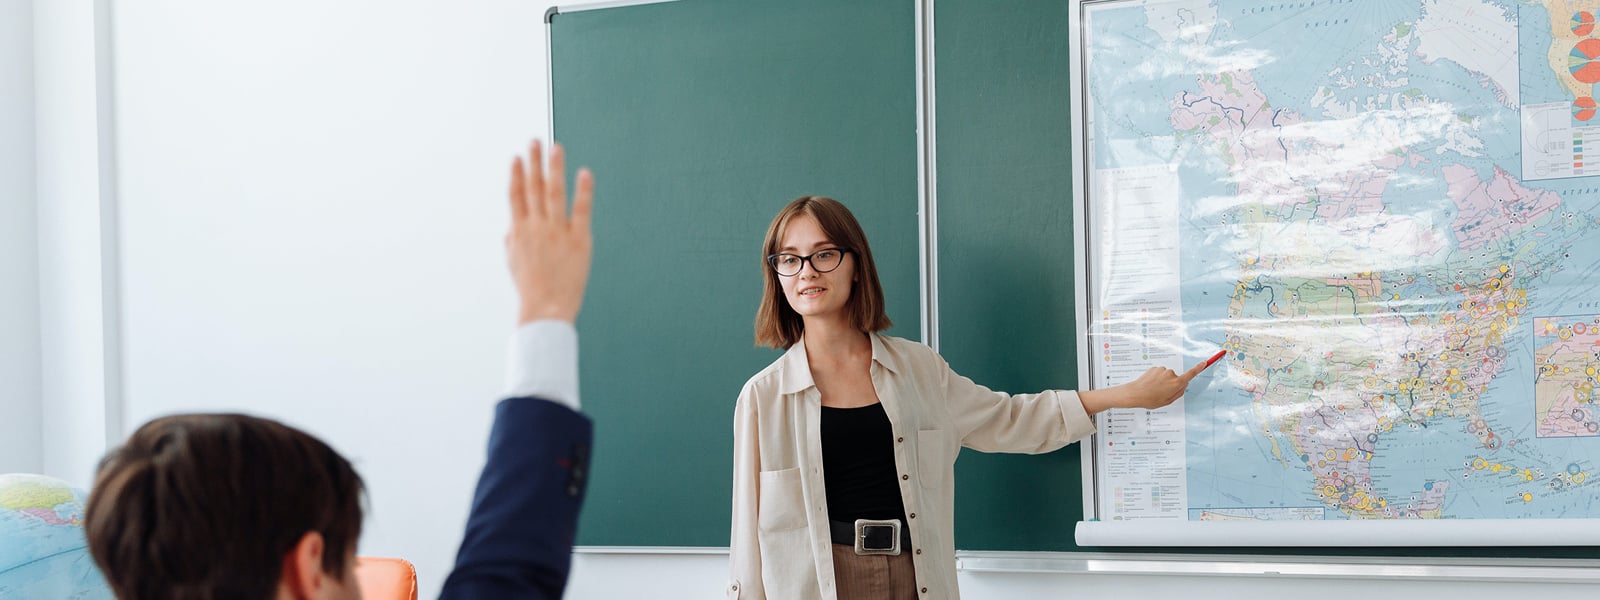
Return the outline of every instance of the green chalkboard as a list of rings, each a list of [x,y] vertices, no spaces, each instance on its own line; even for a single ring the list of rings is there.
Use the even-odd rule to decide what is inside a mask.
[[[939,0],[935,13],[935,36],[938,259],[940,352],[956,371],[990,388],[1018,393],[1077,388],[1072,239],[1072,199],[1067,2],[1030,0],[998,4],[977,0]],[[1078,445],[1039,456],[985,454],[963,449],[956,465],[956,546],[965,550],[1073,550],[1073,528],[1083,513]]]
[[[687,0],[676,2],[561,13],[550,16],[553,135],[568,147],[570,165],[588,165],[596,172],[595,255],[590,286],[579,322],[582,404],[597,424],[593,468],[578,538],[580,545],[669,546],[726,546],[729,539],[733,405],[744,382],[779,354],[753,345],[753,319],[762,289],[760,243],[770,219],[786,202],[807,193],[834,197],[851,207],[871,239],[896,335],[920,340],[914,5],[909,2],[858,2],[854,0]]]

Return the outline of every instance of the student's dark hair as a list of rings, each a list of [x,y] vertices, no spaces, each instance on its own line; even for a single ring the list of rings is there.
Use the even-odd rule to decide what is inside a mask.
[[[870,248],[863,230],[851,212],[842,203],[830,198],[818,196],[805,196],[792,201],[777,214],[769,226],[762,246],[761,265],[765,284],[762,298],[755,321],[756,344],[785,350],[800,340],[804,330],[803,318],[789,305],[777,273],[764,260],[778,251],[789,225],[795,217],[804,214],[815,218],[828,241],[852,251],[845,256],[854,256],[857,280],[853,284],[845,309],[852,324],[860,331],[869,333],[888,329],[892,324],[885,312],[883,294]]]
[[[354,551],[362,527],[364,483],[348,461],[323,442],[306,433],[273,420],[237,414],[187,414],[159,418],[144,425],[102,460],[86,507],[85,528],[90,552],[118,598],[125,600],[163,599],[204,600],[231,598],[267,600],[273,596],[281,576],[284,558],[305,534],[315,531],[324,538],[323,571],[340,579],[349,567],[347,553]]]

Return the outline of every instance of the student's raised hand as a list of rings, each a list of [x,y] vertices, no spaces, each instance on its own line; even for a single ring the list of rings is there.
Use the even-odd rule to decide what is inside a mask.
[[[592,259],[592,239],[591,228],[593,176],[586,168],[578,171],[570,216],[568,212],[563,148],[554,143],[547,169],[543,162],[541,143],[535,139],[530,148],[528,159],[515,158],[510,187],[511,223],[505,242],[509,267],[520,298],[519,325],[547,318],[574,323],[580,310]]]
[[[1181,374],[1169,368],[1161,367],[1152,367],[1135,380],[1109,388],[1079,392],[1080,399],[1091,416],[1107,408],[1142,408],[1152,410],[1167,406],[1183,396],[1190,382],[1210,365],[1206,362],[1201,362]]]

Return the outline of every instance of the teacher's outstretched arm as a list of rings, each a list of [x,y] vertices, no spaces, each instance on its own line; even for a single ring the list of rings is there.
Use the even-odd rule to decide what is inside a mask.
[[[1190,382],[1210,366],[1215,360],[1209,360],[1198,363],[1183,373],[1178,373],[1169,368],[1153,367],[1134,380],[1120,385],[1102,389],[1079,391],[1078,395],[1086,411],[1092,416],[1107,409],[1116,408],[1140,408],[1155,410],[1169,405],[1184,395]]]

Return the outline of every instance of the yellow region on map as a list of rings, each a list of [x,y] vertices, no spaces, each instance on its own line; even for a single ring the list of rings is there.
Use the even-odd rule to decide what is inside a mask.
[[[1595,389],[1600,370],[1600,315],[1536,318],[1534,323],[1536,379],[1535,388],[1536,432],[1537,437],[1579,437],[1600,435],[1600,415],[1595,402]]]
[[[16,485],[0,489],[0,509],[13,510],[19,510],[33,508],[50,508],[73,501],[71,489],[64,486],[32,485]]]

